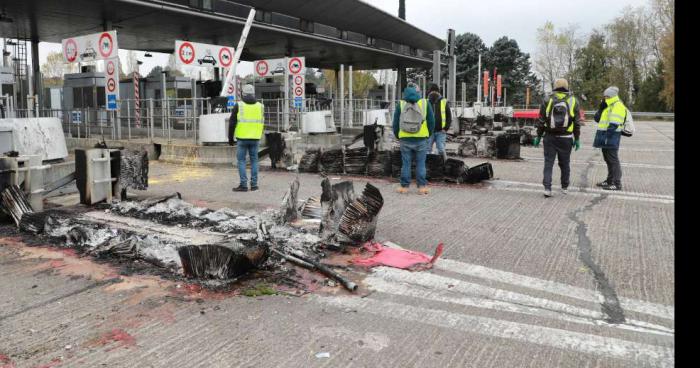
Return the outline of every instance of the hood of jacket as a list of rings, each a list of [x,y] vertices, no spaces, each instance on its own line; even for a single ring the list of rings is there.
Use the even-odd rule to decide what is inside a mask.
[[[420,100],[422,96],[414,88],[406,87],[403,92],[403,100],[404,100],[411,103],[415,103]]]
[[[440,100],[440,98],[442,98],[441,94],[438,92],[431,92],[428,96],[429,101],[433,104]]]
[[[255,97],[255,95],[243,95],[242,100],[244,103],[249,104],[255,104],[257,101]]]

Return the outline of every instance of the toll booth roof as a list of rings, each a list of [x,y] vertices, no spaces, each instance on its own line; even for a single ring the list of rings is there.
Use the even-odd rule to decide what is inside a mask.
[[[340,64],[353,65],[355,69],[378,69],[402,67],[430,67],[432,63],[432,51],[444,47],[445,42],[360,0],[235,0],[214,0],[207,2],[184,0],[114,0],[106,1],[84,0],[24,0],[1,2],[7,15],[13,22],[0,22],[0,31],[4,36],[48,42],[59,42],[66,38],[99,32],[111,27],[117,31],[120,48],[172,53],[176,39],[230,46],[236,46],[251,5],[259,9],[242,55],[243,60],[265,59],[294,55],[305,56],[307,65],[311,67],[334,69]],[[204,3],[211,4],[211,8],[201,8]]]

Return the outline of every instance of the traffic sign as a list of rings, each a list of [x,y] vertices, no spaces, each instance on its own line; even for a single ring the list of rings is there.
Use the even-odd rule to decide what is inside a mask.
[[[194,61],[195,57],[195,50],[192,44],[188,42],[184,42],[177,48],[178,52],[178,57],[181,62],[186,65],[190,64]]]
[[[107,62],[107,74],[112,75],[113,75],[115,71],[115,67],[114,62],[110,60],[110,61]]]
[[[235,90],[233,84],[230,84],[229,82],[227,89],[227,93],[229,94],[233,94]]]
[[[294,92],[295,96],[303,96],[304,90],[303,92],[303,88],[298,86],[299,87],[295,87]]]
[[[63,47],[64,55],[65,60],[70,63],[74,62],[77,58],[78,52],[78,47],[75,40],[71,38],[72,39],[67,39]]]
[[[294,79],[294,84],[296,85],[300,85],[304,84],[304,77],[299,75],[296,75]]]
[[[113,78],[109,78],[107,82],[107,88],[108,92],[114,92],[116,88],[116,83],[114,79]]]
[[[113,94],[109,94],[108,96],[107,94],[107,110],[117,110],[117,96]]]
[[[303,62],[301,58],[297,57],[292,57],[294,58],[291,58],[288,65],[290,74],[291,74],[295,75],[300,73],[303,67]]]
[[[227,107],[234,107],[236,103],[235,100],[235,96],[233,95],[229,95],[227,101]]]
[[[111,57],[114,46],[114,43],[112,37],[109,32],[105,32],[100,35],[98,46],[99,51],[103,58],[107,58]]]
[[[117,35],[116,31],[110,31],[63,39],[62,42],[62,47],[65,62],[70,63],[78,61],[85,61],[104,60],[116,56],[118,49]]]
[[[231,64],[233,60],[233,55],[230,49],[226,47],[222,47],[219,51],[218,55],[221,66],[225,67],[229,67]]]
[[[269,65],[266,60],[255,61],[255,70],[259,77],[266,77],[269,71]]]
[[[294,107],[297,108],[302,108],[303,106],[303,97],[294,97]]]

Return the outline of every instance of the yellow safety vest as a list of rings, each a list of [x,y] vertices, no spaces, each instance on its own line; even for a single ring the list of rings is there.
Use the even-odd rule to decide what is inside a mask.
[[[597,126],[597,130],[607,130],[611,123],[616,125],[616,131],[621,132],[623,128],[623,123],[625,122],[627,111],[626,107],[619,98],[619,96],[615,96],[606,100],[607,108],[602,112],[600,120]]]
[[[235,137],[238,139],[261,139],[264,129],[264,107],[262,103],[258,102],[254,104],[239,103],[238,105],[237,122],[235,130]]]
[[[575,111],[574,108],[576,103],[576,99],[572,96],[567,101],[569,105],[570,110],[569,112],[572,119],[571,124],[567,127],[567,132],[573,132],[574,128]],[[546,116],[549,117],[549,116],[553,102],[553,98],[551,96],[548,103],[546,110]],[[562,99],[567,96],[565,93],[559,92],[554,93],[558,99]]]
[[[420,128],[418,132],[414,133],[409,133],[402,130],[399,131],[399,138],[426,138],[430,136],[430,135],[426,119],[427,115],[427,101],[423,98],[416,102],[423,113],[423,120]],[[404,108],[407,101],[402,100],[400,102],[400,108],[402,112]]]
[[[446,112],[447,100],[443,98],[442,98],[440,102],[440,107],[441,117],[442,127],[444,130],[446,123]]]

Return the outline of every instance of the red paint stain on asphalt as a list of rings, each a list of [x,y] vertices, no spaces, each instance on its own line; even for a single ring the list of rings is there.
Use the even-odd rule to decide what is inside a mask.
[[[104,346],[113,342],[117,343],[115,346],[107,350],[108,351],[123,347],[128,349],[130,347],[135,345],[136,339],[131,335],[122,329],[116,328],[108,332],[103,334],[96,342],[97,346],[98,345]]]
[[[61,364],[62,360],[59,358],[54,358],[47,364],[37,366],[34,368],[50,368],[55,367]]]
[[[14,368],[16,367],[14,363],[7,355],[1,354],[0,355],[0,368]]]

